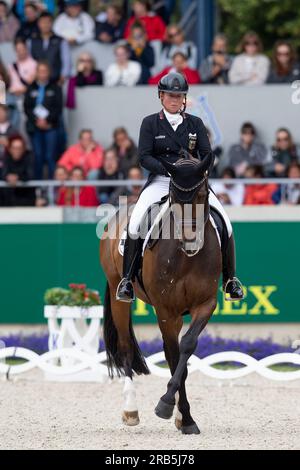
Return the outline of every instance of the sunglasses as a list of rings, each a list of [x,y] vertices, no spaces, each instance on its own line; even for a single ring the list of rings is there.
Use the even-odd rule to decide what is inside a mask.
[[[169,39],[170,38],[173,38],[181,34],[180,33],[178,30],[176,33],[170,34],[172,33],[168,34]]]
[[[213,53],[219,55],[225,55],[225,52],[220,50],[214,50]]]

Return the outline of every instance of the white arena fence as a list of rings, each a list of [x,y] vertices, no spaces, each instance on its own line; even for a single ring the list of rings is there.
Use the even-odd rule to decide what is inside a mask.
[[[95,355],[88,354],[76,348],[57,349],[39,355],[33,351],[19,347],[9,347],[0,350],[0,374],[7,379],[25,373],[37,367],[47,374],[55,376],[57,381],[72,381],[72,376],[87,371],[92,371],[94,375],[94,381],[105,382],[108,378],[108,371],[106,365],[106,352],[103,351]],[[295,353],[280,353],[258,360],[244,353],[233,351],[215,353],[202,359],[192,355],[188,362],[188,374],[199,372],[211,378],[222,380],[231,380],[244,377],[254,372],[267,379],[278,381],[288,381],[300,379],[300,371],[298,367],[293,371],[282,371],[274,370],[270,367],[282,364],[292,364],[300,367],[300,355]],[[170,378],[170,369],[160,364],[165,362],[165,356],[162,351],[146,358],[147,365],[153,375],[164,378]],[[223,370],[212,366],[217,364],[233,362],[243,364],[241,367]],[[27,361],[18,364],[6,363],[7,358]],[[62,360],[66,365],[57,365],[57,360]]]

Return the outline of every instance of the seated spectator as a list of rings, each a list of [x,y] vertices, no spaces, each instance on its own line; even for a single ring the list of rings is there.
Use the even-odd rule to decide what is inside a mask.
[[[53,28],[54,34],[63,38],[71,45],[75,45],[82,44],[93,39],[94,37],[94,21],[92,17],[82,9],[82,2],[79,0],[66,0],[65,5],[65,12],[58,15],[54,22]]]
[[[136,22],[131,25],[130,34],[128,38],[128,46],[130,53],[129,59],[135,61],[139,62],[141,66],[141,75],[138,84],[147,84],[149,79],[151,75],[150,69],[154,66],[155,60],[154,52],[153,48],[147,41],[145,30],[141,23]]]
[[[290,205],[296,205],[300,204],[300,183],[282,185],[281,192],[281,202]],[[300,164],[293,161],[289,166],[287,170],[287,177],[293,179],[300,179]]]
[[[122,18],[122,12],[121,8],[117,5],[107,5],[106,13],[101,13],[96,17],[95,34],[95,39],[101,42],[106,43],[113,43],[123,38],[125,24]]]
[[[268,176],[273,177],[284,177],[286,173],[288,166],[293,162],[298,162],[297,148],[293,140],[293,138],[289,130],[285,128],[280,128],[276,134],[276,143],[272,146],[271,151],[271,162],[269,162],[265,165],[265,169]]]
[[[196,69],[192,69],[188,67],[187,57],[181,52],[176,52],[173,57],[173,66],[164,68],[159,74],[154,76],[149,79],[148,83],[152,85],[158,84],[161,78],[168,73],[172,72],[176,72],[180,73],[185,76],[186,80],[188,81],[189,85],[197,84],[201,84],[201,77]]]
[[[7,150],[4,157],[3,174],[3,179],[12,187],[5,188],[1,191],[2,195],[2,204],[5,206],[35,206],[35,192],[34,188],[15,187],[18,182],[25,182],[33,178],[33,167],[32,154],[26,148],[25,140],[19,135],[9,136]]]
[[[267,81],[267,83],[291,83],[295,81],[300,79],[300,65],[296,58],[296,52],[294,48],[290,42],[286,41],[278,41],[274,47],[273,53],[272,64]]]
[[[119,196],[127,196],[127,205],[135,204],[139,197],[142,189],[142,185],[128,185],[125,187],[118,188],[118,191],[114,191],[113,195],[109,198],[110,204],[117,206],[119,203]],[[143,175],[142,171],[140,167],[135,166],[129,169],[128,176],[128,180],[143,180]]]
[[[172,65],[172,58],[176,52],[181,52],[187,57],[188,65],[191,69],[196,69],[197,65],[197,49],[194,43],[190,41],[186,41],[185,39],[183,30],[175,24],[168,26],[166,32],[166,37],[162,49],[160,57],[160,67],[163,68]]]
[[[89,179],[97,178],[99,169],[103,166],[103,148],[94,140],[92,130],[88,129],[82,129],[79,134],[79,142],[69,147],[62,156],[58,162],[58,165],[64,167],[69,173],[75,167],[81,167],[84,172],[85,177]]]
[[[105,85],[109,87],[116,86],[132,86],[136,85],[139,81],[141,76],[142,70],[140,63],[129,59],[130,55],[130,52],[127,45],[117,45],[114,52],[117,61],[109,66],[105,73]]]
[[[98,188],[99,192],[99,198],[101,203],[111,203],[112,200],[115,200],[115,197],[119,195],[119,191],[120,187],[114,186],[110,186],[109,183],[112,180],[120,180],[124,179],[124,175],[120,172],[118,158],[115,150],[111,148],[106,150],[104,156],[104,163],[102,168],[99,170],[98,180],[107,182],[107,186],[102,186]]]
[[[220,145],[216,145],[214,141],[213,136],[209,128],[206,127],[207,133],[211,147],[214,153],[215,157],[214,161],[214,165],[212,169],[210,169],[210,177],[213,178],[218,178],[218,166],[223,153],[223,149]]]
[[[137,21],[142,23],[146,31],[147,37],[149,41],[156,40],[163,40],[165,35],[166,27],[161,17],[152,13],[151,10],[150,2],[146,0],[134,0],[132,6],[133,11],[133,15],[128,21],[126,25],[125,30],[124,36],[127,40],[130,34],[130,29],[133,23]]]
[[[0,0],[0,43],[7,42],[12,42],[14,39],[16,34],[20,27],[19,21],[17,19],[14,15],[10,10],[9,6],[7,4],[4,0]]]
[[[37,63],[30,55],[26,43],[20,38],[16,38],[15,43],[16,60],[13,64],[9,65],[8,70],[10,77],[10,84],[9,91],[13,94],[17,96],[23,96],[27,89],[30,84],[34,81],[36,74]]]
[[[52,178],[55,167],[55,161],[59,139],[59,131],[60,119],[63,107],[61,87],[50,81],[50,68],[47,62],[39,61],[37,68],[37,76],[35,81],[30,85],[25,94],[24,105],[24,110],[27,117],[27,124],[26,124],[28,135],[30,136],[35,156],[35,179],[43,179],[43,168],[44,162],[47,162],[48,168],[48,178]]]
[[[76,68],[77,72],[76,76],[70,78],[68,85],[66,105],[69,109],[74,109],[76,106],[76,96],[75,91],[76,87],[93,86],[101,86],[103,83],[103,76],[102,71],[96,69],[96,64],[94,59],[90,53],[86,52],[82,52],[79,56],[77,62]]]
[[[53,16],[55,12],[55,0],[31,0],[31,4],[32,3],[36,6],[38,14],[39,15],[45,12],[49,12]],[[27,1],[25,0],[15,0],[15,2],[14,9],[15,13],[23,24],[26,19],[26,7]]]
[[[119,127],[114,130],[113,135],[113,143],[112,148],[116,151],[119,162],[119,168],[122,173],[127,177],[128,172],[130,168],[134,166],[138,166],[138,161],[137,148],[135,144],[128,134],[127,130],[123,127]]]
[[[37,21],[39,14],[39,10],[37,4],[32,2],[26,2],[24,6],[25,17],[25,21],[22,22],[21,26],[16,35],[16,37],[25,40],[34,38],[39,35],[39,30]]]
[[[257,141],[257,133],[255,128],[253,124],[249,122],[242,124],[241,130],[240,143],[232,145],[229,150],[229,166],[233,168],[235,172],[238,177],[243,177],[246,169],[250,165],[265,165],[267,158],[267,150],[265,146],[261,143]]]
[[[220,84],[218,85],[228,84],[228,73],[232,64],[232,57],[227,53],[228,48],[228,44],[227,37],[223,34],[219,34],[215,36],[212,46],[212,54],[202,61],[200,68],[200,73],[203,83],[214,84]]]
[[[275,184],[254,184],[246,186],[244,203],[246,205],[273,205],[277,202],[274,197],[279,187]],[[245,177],[250,179],[253,178],[264,178],[263,167],[260,165],[250,165],[245,172]]]
[[[236,177],[234,170],[229,167],[223,170],[221,175],[222,181],[212,184],[212,188],[214,192],[222,204],[225,205],[242,206],[244,199],[245,189],[243,184],[226,184],[226,179],[235,179]]]
[[[51,80],[58,81],[61,85],[70,76],[71,70],[71,58],[69,46],[67,42],[53,32],[53,18],[49,13],[45,12],[40,15],[38,22],[40,34],[39,36],[28,41],[29,49],[32,56],[36,61],[47,60],[51,69]]]
[[[96,207],[99,203],[95,187],[90,186],[72,187],[60,187],[58,191],[57,200],[57,205],[62,206],[71,206],[92,207]],[[83,168],[79,167],[74,167],[71,172],[70,177],[70,181],[83,181],[85,180]]]
[[[260,37],[254,32],[247,32],[244,36],[238,48],[239,55],[234,58],[229,74],[229,80],[232,85],[260,85],[265,83],[269,73],[270,61],[266,55],[262,54],[263,46]]]
[[[8,140],[10,136],[17,134],[18,130],[14,128],[9,119],[8,114],[8,110],[6,105],[0,103],[0,180],[2,173],[4,156],[6,148],[8,144]]]

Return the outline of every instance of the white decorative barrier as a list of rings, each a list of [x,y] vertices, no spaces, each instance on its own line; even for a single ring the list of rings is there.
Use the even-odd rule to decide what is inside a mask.
[[[60,306],[46,305],[44,308],[44,316],[48,319],[49,337],[48,344],[50,352],[56,351],[57,353],[51,356],[53,362],[60,365],[59,369],[52,373],[49,368],[44,368],[46,380],[59,381],[102,381],[101,367],[97,366],[90,367],[86,359],[96,356],[99,348],[101,320],[103,317],[103,306],[82,307],[74,306]],[[63,350],[76,350],[75,354],[64,354]],[[77,352],[85,353],[85,356],[77,355]],[[78,361],[85,367],[77,367]],[[48,355],[46,361],[50,358]],[[65,371],[63,374],[61,370]]]
[[[106,359],[106,351],[94,355],[90,355],[75,348],[58,349],[39,355],[27,349],[10,347],[0,350],[0,374],[5,374],[8,379],[10,376],[26,372],[36,367],[56,377],[67,377],[87,371],[91,371],[95,381],[102,381],[109,376],[107,370],[105,363]],[[218,379],[234,379],[242,377],[254,372],[268,379],[280,381],[287,381],[300,379],[300,370],[284,372],[272,370],[268,367],[279,364],[286,363],[300,366],[300,355],[295,353],[282,353],[273,355],[260,360],[257,360],[246,354],[238,352],[231,351],[217,353],[200,360],[197,356],[190,356],[188,368],[190,374],[198,371],[210,377]],[[170,377],[170,369],[157,365],[165,360],[164,352],[162,352],[149,356],[146,360],[152,374],[158,376],[166,378]],[[238,362],[246,365],[237,369],[220,370],[211,366],[225,362]],[[9,365],[1,362],[1,359],[5,359],[14,357],[25,359],[26,363],[15,365]],[[67,365],[56,365],[53,360],[62,359],[73,361],[72,365],[69,361]]]

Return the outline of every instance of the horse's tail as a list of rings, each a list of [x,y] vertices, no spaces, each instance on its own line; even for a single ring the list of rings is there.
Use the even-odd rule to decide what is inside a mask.
[[[110,289],[107,282],[104,303],[104,338],[107,356],[107,365],[110,377],[113,378],[115,368],[118,376],[123,375],[124,373],[124,366],[122,358],[118,348],[118,333],[115,325],[113,321],[111,306]],[[129,325],[129,330],[131,342],[131,346],[133,350],[133,355],[132,368],[135,373],[139,375],[142,374],[148,375],[150,372],[137,342],[132,325],[132,318],[130,314]]]

